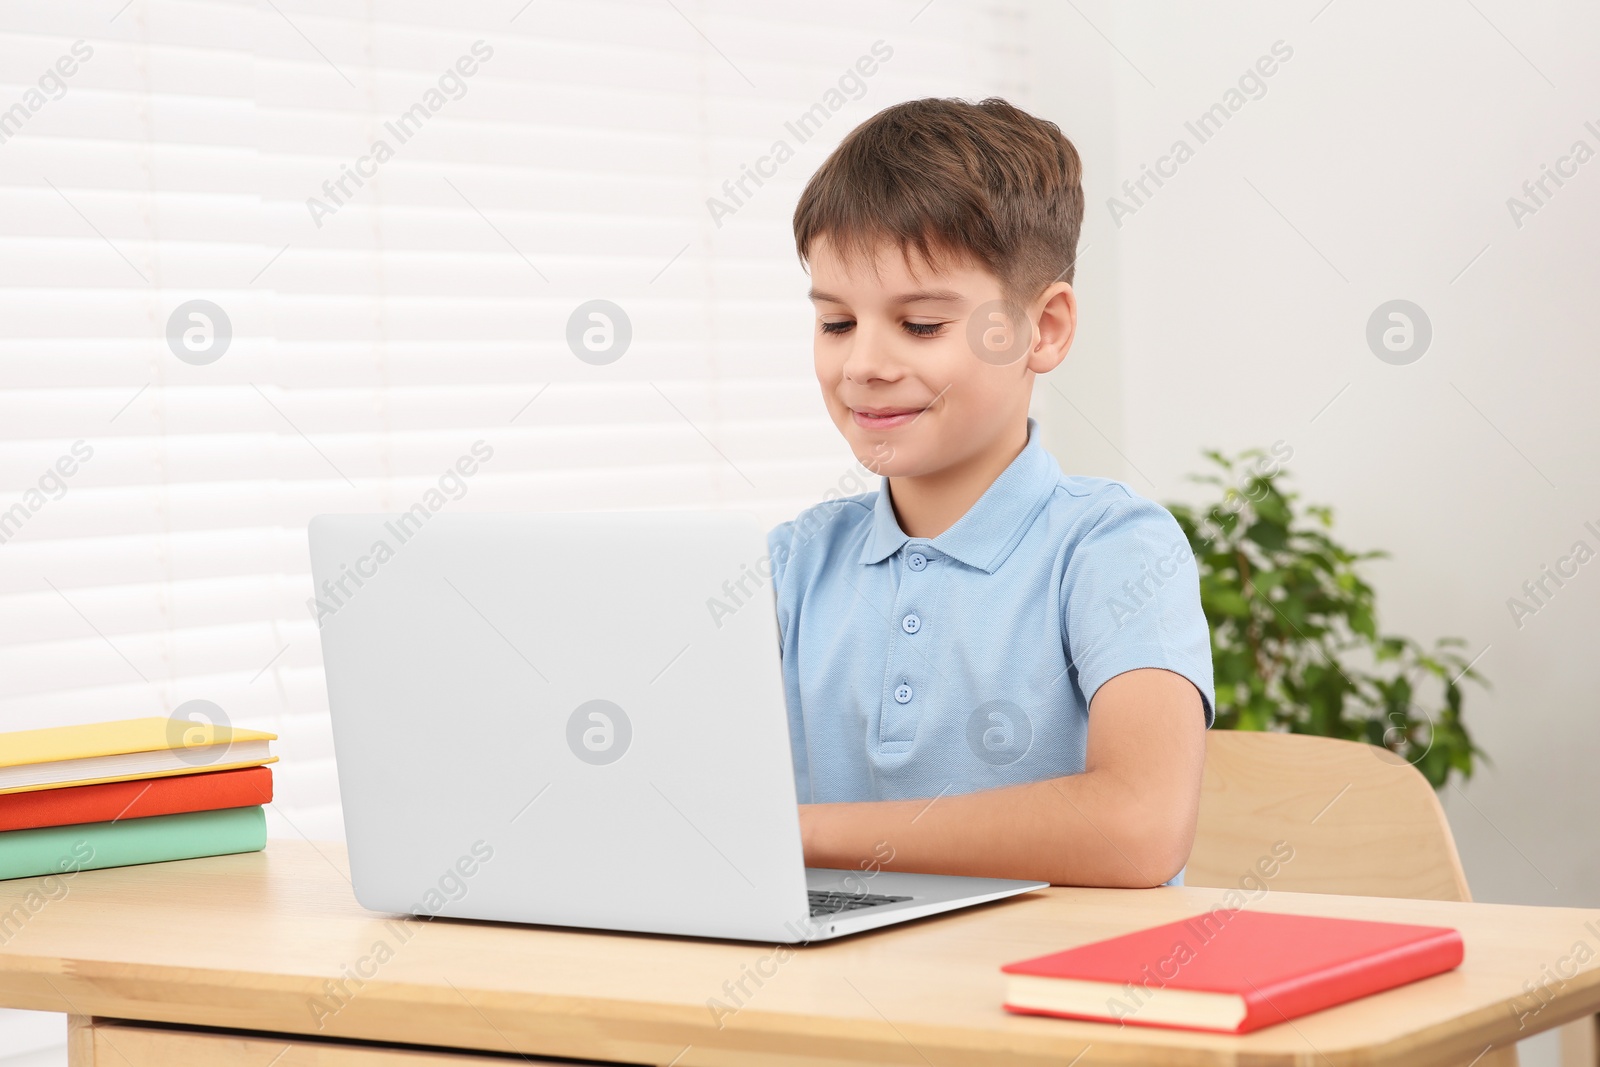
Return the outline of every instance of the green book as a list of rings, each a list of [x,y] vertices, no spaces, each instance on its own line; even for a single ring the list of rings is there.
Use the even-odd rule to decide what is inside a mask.
[[[261,850],[266,846],[266,831],[263,807],[254,806],[143,817],[111,821],[0,832],[0,880],[80,871]]]

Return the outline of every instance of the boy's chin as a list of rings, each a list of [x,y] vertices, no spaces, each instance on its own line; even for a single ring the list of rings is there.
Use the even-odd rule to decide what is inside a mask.
[[[886,447],[875,450],[855,448],[856,460],[872,474],[887,477],[913,477],[927,472],[927,465],[903,453],[895,454],[893,449]]]
[[[886,477],[916,477],[937,470],[940,465],[930,453],[930,441],[924,439],[925,427],[918,427],[914,433],[909,433],[904,429],[875,434],[852,425],[839,427],[858,463],[872,473]]]

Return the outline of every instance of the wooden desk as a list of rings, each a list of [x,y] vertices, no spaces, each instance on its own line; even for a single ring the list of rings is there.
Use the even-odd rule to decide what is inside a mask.
[[[896,928],[799,948],[781,962],[771,946],[441,920],[397,920],[363,911],[351,894],[343,846],[274,840],[263,853],[80,873],[46,902],[39,878],[0,883],[0,1006],[69,1013],[73,1066],[135,1067],[470,1067],[494,1053],[665,1065],[1047,1065],[1465,1065],[1491,1044],[1505,1044],[1600,1009],[1600,911],[1269,893],[1250,906],[1266,910],[1454,925],[1466,938],[1466,961],[1457,971],[1240,1038],[1009,1015],[1001,1009],[1001,963],[1198,913],[1220,902],[1223,891],[1197,888],[1133,891],[1054,889]],[[716,1025],[711,997],[734,1009]],[[161,1029],[137,1021],[190,1024],[191,1029]],[[1569,957],[1580,942],[1586,960],[1574,970]],[[348,975],[346,998],[330,985]]]

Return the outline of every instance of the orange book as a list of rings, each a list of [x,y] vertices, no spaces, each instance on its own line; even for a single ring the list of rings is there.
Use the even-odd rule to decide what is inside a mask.
[[[269,804],[272,798],[271,768],[261,766],[246,768],[22,792],[0,795],[0,832],[25,829],[115,821],[123,819]]]

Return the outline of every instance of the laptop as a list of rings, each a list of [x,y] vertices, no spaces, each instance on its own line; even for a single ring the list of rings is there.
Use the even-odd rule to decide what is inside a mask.
[[[1047,882],[906,873],[883,869],[894,843],[888,840],[856,870],[808,869],[804,863],[765,532],[752,515],[706,512],[594,513],[434,513],[421,505],[402,515],[319,515],[308,526],[315,596],[308,606],[318,618],[353,888],[363,907],[382,912],[792,944],[839,937],[1046,888]]]

